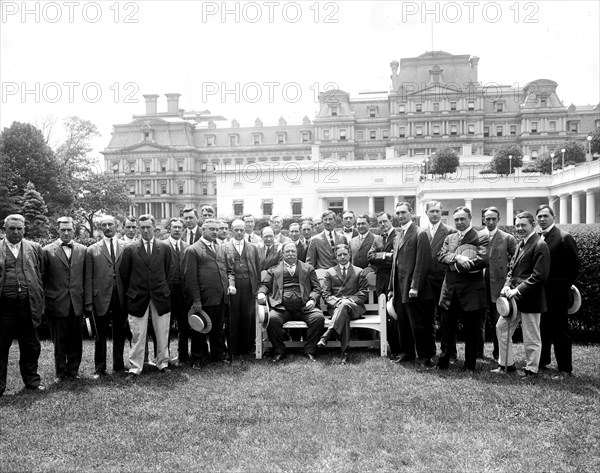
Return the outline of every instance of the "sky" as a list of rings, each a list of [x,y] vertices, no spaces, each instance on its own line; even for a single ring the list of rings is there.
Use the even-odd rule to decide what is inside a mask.
[[[266,125],[276,124],[281,116],[290,124],[300,123],[305,115],[313,120],[318,108],[317,92],[340,88],[355,98],[366,92],[387,92],[390,88],[390,62],[436,50],[481,57],[478,70],[480,83],[521,86],[543,77],[558,82],[557,93],[566,106],[600,103],[600,1],[467,1],[461,2],[287,1],[243,2],[163,1],[85,1],[29,2],[1,0],[0,5],[0,129],[10,126],[13,121],[37,123],[49,116],[57,120],[50,143],[61,141],[60,124],[67,116],[77,115],[96,124],[102,136],[94,141],[92,155],[102,159],[100,152],[109,144],[113,124],[131,122],[133,115],[145,114],[144,94],[159,94],[158,112],[167,111],[165,93],[181,93],[179,107],[224,117],[227,121],[217,121],[217,127],[228,127],[234,118],[242,125],[252,126],[257,117]]]

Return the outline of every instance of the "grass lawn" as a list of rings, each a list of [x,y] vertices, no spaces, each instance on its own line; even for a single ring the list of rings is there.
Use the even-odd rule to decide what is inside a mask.
[[[231,366],[213,365],[199,372],[185,366],[163,376],[150,368],[136,381],[128,384],[123,377],[111,375],[99,381],[93,381],[93,344],[85,341],[81,381],[52,385],[54,369],[51,343],[43,342],[40,372],[48,390],[41,394],[24,392],[18,369],[18,347],[12,345],[6,394],[0,399],[0,471],[274,471],[499,471],[522,472],[547,471],[600,471],[600,345],[574,347],[575,377],[559,382],[551,380],[552,373],[524,382],[515,375],[500,376],[489,373],[492,361],[478,362],[478,373],[471,374],[461,371],[462,360],[445,372],[421,369],[412,363],[400,366],[378,356],[375,350],[356,351],[351,365],[339,366],[337,352],[330,350],[314,364],[295,354],[279,365],[273,365],[268,358],[257,362],[250,356],[235,361]],[[516,345],[517,364],[523,365],[523,347]]]

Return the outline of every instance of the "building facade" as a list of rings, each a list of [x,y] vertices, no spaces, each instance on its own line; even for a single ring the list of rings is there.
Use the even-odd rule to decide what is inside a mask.
[[[362,214],[393,210],[395,202],[403,200],[413,202],[420,215],[427,200],[441,200],[447,210],[467,203],[475,212],[494,204],[510,215],[520,209],[531,209],[545,201],[555,205],[560,223],[592,223],[600,221],[600,161],[588,157],[588,162],[548,175],[516,173],[506,177],[479,173],[489,165],[494,148],[515,143],[523,149],[525,165],[568,139],[584,140],[600,123],[600,106],[565,106],[556,93],[557,83],[546,79],[536,80],[522,87],[479,83],[477,73],[480,58],[435,51],[391,63],[391,91],[354,98],[340,89],[319,94],[319,108],[312,122],[306,115],[300,124],[288,124],[282,117],[277,126],[264,126],[259,118],[252,127],[242,127],[233,119],[229,127],[217,128],[216,122],[224,118],[204,112],[187,112],[178,108],[179,94],[167,94],[167,112],[157,113],[157,95],[145,95],[147,111],[128,124],[115,125],[111,142],[104,151],[106,169],[128,182],[135,205],[131,210],[135,214],[150,212],[161,219],[179,214],[186,206],[214,205],[222,218],[251,213],[258,215],[314,215],[330,208],[338,213],[347,207]],[[443,179],[427,173],[428,158],[438,149],[452,147],[461,158],[458,172]]]

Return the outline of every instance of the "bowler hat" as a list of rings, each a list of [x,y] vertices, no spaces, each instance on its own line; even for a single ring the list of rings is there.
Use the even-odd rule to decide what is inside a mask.
[[[196,331],[202,334],[205,334],[209,333],[212,327],[212,322],[210,318],[206,312],[201,309],[199,311],[192,306],[188,313],[188,322],[191,328]]]
[[[396,320],[398,319],[398,316],[394,308],[394,304],[393,303],[394,297],[392,296],[387,302],[387,311],[390,316]]]
[[[569,304],[568,313],[570,315],[575,313],[579,310],[581,306],[582,300],[580,292],[576,286],[572,285],[570,288]]]
[[[503,317],[508,318],[513,316],[517,314],[517,307],[515,298],[509,299],[503,296],[499,296],[496,302],[496,306],[498,314]]]

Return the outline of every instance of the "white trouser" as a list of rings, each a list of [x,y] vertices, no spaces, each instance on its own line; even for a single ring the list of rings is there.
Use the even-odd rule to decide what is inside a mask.
[[[537,373],[541,352],[540,317],[541,313],[525,313],[519,311],[515,316],[508,318],[500,317],[497,323],[496,328],[497,336],[499,344],[499,364],[504,367],[514,365],[514,359],[512,337],[520,321],[522,322],[523,342],[525,351],[526,363],[525,369]]]
[[[154,304],[151,300],[150,304],[142,317],[136,317],[129,314],[128,317],[129,326],[132,333],[132,345],[129,352],[129,361],[131,366],[129,372],[139,375],[142,371],[146,344],[148,321],[149,313],[151,317],[157,344],[157,354],[156,365],[159,370],[168,367],[169,357],[168,346],[169,342],[170,312],[160,316]]]

